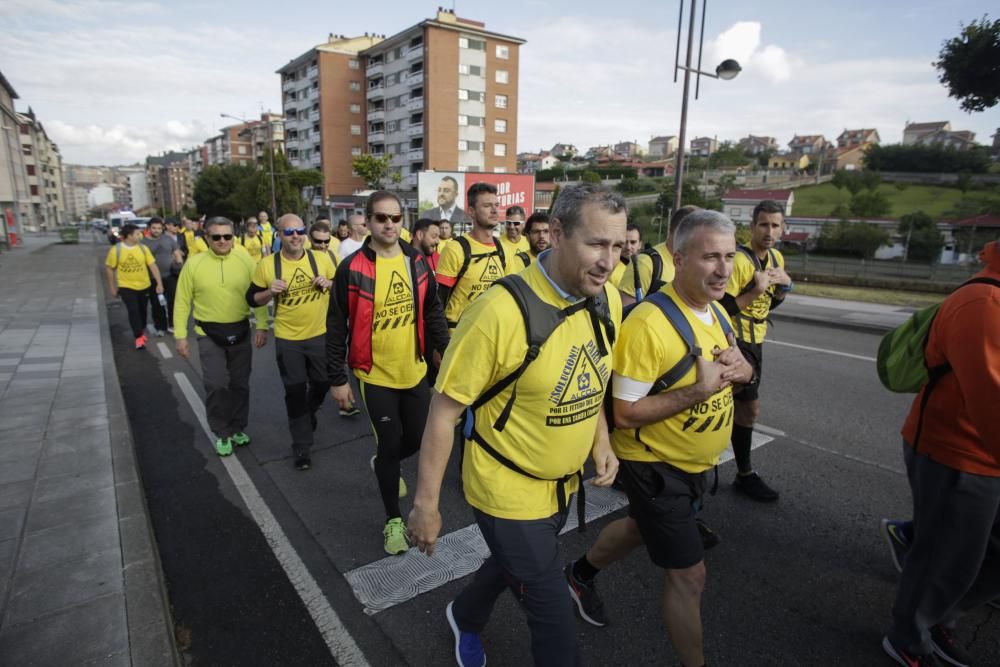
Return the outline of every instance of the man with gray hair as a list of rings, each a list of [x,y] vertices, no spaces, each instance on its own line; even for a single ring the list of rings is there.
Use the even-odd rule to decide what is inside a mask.
[[[625,242],[626,206],[622,196],[600,185],[585,184],[564,189],[550,219],[551,246],[523,271],[500,279],[467,307],[455,329],[440,368],[421,445],[417,491],[408,524],[412,542],[430,555],[441,531],[440,489],[453,445],[453,425],[466,412],[462,478],[465,494],[491,553],[467,588],[446,608],[446,617],[455,638],[455,653],[460,666],[485,665],[486,656],[479,637],[501,592],[509,587],[527,611],[533,657],[536,665],[580,665],[574,619],[561,570],[557,535],[566,521],[570,495],[582,489],[582,468],[589,454],[596,466],[594,485],[609,486],[614,479],[618,464],[610,446],[602,402],[611,377],[611,348],[623,313],[617,290],[607,282]]]
[[[619,479],[630,500],[629,516],[607,524],[587,554],[565,568],[570,594],[584,620],[600,627],[608,622],[594,583],[597,573],[644,543],[653,562],[666,571],[663,599],[665,626],[682,665],[704,666],[700,605],[705,582],[704,547],[695,519],[705,487],[705,473],[718,463],[721,452],[729,445],[733,416],[733,386],[751,382],[752,368],[735,345],[732,326],[726,312],[716,301],[724,295],[736,252],[734,224],[715,210],[689,213],[677,226],[672,247],[675,274],[671,283],[643,300],[626,318],[614,351],[613,416],[616,427],[611,440],[620,462]]]

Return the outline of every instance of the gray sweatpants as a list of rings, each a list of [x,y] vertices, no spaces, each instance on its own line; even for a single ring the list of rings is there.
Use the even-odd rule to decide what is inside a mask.
[[[205,405],[207,419],[210,427],[218,438],[227,438],[238,432],[244,431],[247,425],[249,410],[249,389],[252,360],[252,331],[243,341],[235,345],[224,347],[214,343],[208,336],[198,336],[198,346],[206,397]]]
[[[1000,477],[988,477],[962,472],[936,462],[904,443],[904,455],[914,503],[914,541],[907,552],[893,610],[893,622],[887,635],[893,643],[917,654],[931,654],[929,630],[936,625],[952,626],[965,611],[975,608],[1000,596]]]

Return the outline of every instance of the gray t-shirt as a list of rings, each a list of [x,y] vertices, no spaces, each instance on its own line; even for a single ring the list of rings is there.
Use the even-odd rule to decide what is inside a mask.
[[[156,239],[149,237],[144,238],[142,242],[149,248],[155,260],[161,276],[165,277],[170,274],[171,267],[174,262],[173,254],[175,250],[179,249],[178,242],[165,234]]]

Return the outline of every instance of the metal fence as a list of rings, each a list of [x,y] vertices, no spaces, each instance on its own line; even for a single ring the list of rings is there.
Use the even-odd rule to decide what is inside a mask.
[[[978,271],[978,265],[969,265],[911,262],[903,262],[899,260],[867,260],[803,253],[785,255],[786,269],[792,272],[831,276],[892,279],[944,284],[959,284]]]

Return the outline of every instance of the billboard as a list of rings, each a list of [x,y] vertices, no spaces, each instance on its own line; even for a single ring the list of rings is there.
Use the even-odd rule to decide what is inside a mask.
[[[443,209],[451,213],[450,218],[454,221],[467,221],[464,210],[466,202],[465,194],[470,186],[478,182],[489,183],[497,187],[500,207],[500,220],[504,221],[506,209],[512,206],[521,206],[529,216],[534,210],[534,175],[527,174],[427,171],[418,174],[418,212],[421,217],[441,218]]]

